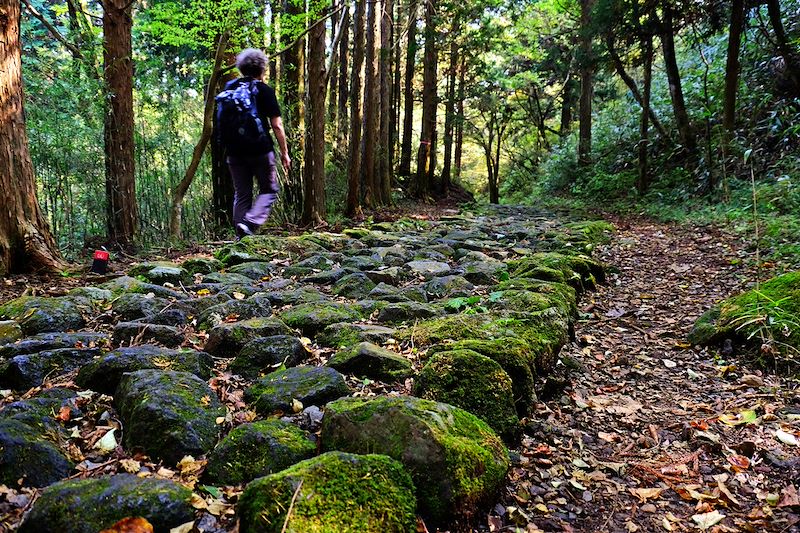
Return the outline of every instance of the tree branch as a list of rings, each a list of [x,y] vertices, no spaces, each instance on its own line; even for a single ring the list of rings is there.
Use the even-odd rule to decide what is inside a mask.
[[[53,37],[64,45],[76,59],[84,59],[82,52],[73,44],[68,41],[39,11],[34,8],[28,0],[21,0],[31,14],[44,25],[46,29],[50,32]]]

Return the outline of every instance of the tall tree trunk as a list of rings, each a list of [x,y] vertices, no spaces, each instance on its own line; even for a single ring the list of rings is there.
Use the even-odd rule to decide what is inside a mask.
[[[221,68],[229,37],[227,32],[219,38],[211,75],[206,89],[203,124],[200,136],[194,148],[190,162],[181,181],[173,191],[170,213],[169,230],[170,237],[174,239],[180,238],[182,213],[182,202],[194,178],[213,131],[213,120],[215,104],[215,89],[222,74]]]
[[[304,206],[302,218],[302,223],[316,225],[324,222],[325,214],[325,140],[324,136],[325,128],[325,101],[327,85],[327,75],[325,63],[325,24],[312,24],[309,36],[308,88],[309,104],[309,111],[314,120],[308,121],[309,141],[306,146],[306,166],[304,174]]]
[[[613,34],[609,33],[606,36],[607,49],[611,60],[617,74],[623,81],[630,91],[636,102],[643,107],[643,100],[635,80],[626,72],[625,67],[616,49]],[[655,128],[663,139],[668,139],[667,133],[651,106],[649,113],[649,118]]]
[[[736,114],[736,98],[738,90],[740,66],[739,60],[741,36],[744,29],[745,17],[745,0],[733,0],[731,7],[731,19],[728,38],[723,110],[723,127],[725,131],[726,138],[732,138],[734,130]]]
[[[355,8],[353,20],[353,57],[350,87],[350,128],[349,147],[348,188],[345,214],[349,217],[356,218],[361,216],[360,192],[361,152],[362,123],[361,108],[361,89],[362,85],[361,72],[364,60],[365,47],[364,20],[365,5],[367,0],[355,0]]]
[[[375,207],[379,202],[379,187],[377,177],[376,159],[377,139],[379,135],[378,128],[378,119],[380,100],[376,63],[377,59],[376,54],[377,11],[376,6],[377,0],[369,0],[367,4],[365,77],[364,86],[364,129],[362,141],[363,156],[362,154],[363,165],[364,203],[369,207]]]
[[[569,74],[564,84],[562,95],[559,133],[560,137],[564,137],[570,133],[572,125],[572,114],[575,101],[575,95],[576,83],[571,74]]]
[[[592,54],[591,20],[592,0],[581,0],[580,28],[581,34],[581,40],[580,47],[581,51],[580,66],[581,91],[579,105],[579,126],[578,159],[579,165],[587,165],[591,163],[592,134],[592,109],[594,68]]]
[[[105,0],[104,5],[103,22],[104,76],[107,95],[104,126],[105,160],[107,215],[107,230],[109,240],[124,247],[132,247],[138,226],[138,212],[136,198],[134,160],[134,125],[132,79],[133,75],[131,33],[132,26],[131,3],[127,0]]]
[[[305,155],[305,38],[294,35],[282,34],[284,43],[293,45],[282,56],[282,114],[288,137],[287,141],[291,151],[292,160],[297,163],[287,174],[282,194],[286,207],[290,214],[290,218],[297,219],[301,217],[304,204],[302,178],[304,174],[303,164]],[[292,18],[294,25],[305,15],[304,4],[289,0],[285,1],[283,18]]]
[[[456,38],[458,30],[458,17],[454,17],[450,33],[451,42],[450,49],[450,58],[448,71],[447,96],[445,104],[445,114],[444,135],[443,139],[444,145],[444,157],[441,181],[444,191],[450,188],[451,181],[451,171],[453,140],[453,127],[455,120],[455,103],[456,95],[457,73],[459,62],[459,55],[458,50],[459,44]]]
[[[455,181],[460,180],[462,167],[463,141],[464,126],[465,118],[464,111],[465,89],[466,63],[466,55],[461,53],[461,58],[458,75],[457,101],[455,119],[455,142],[454,159]]]
[[[411,169],[413,124],[413,109],[414,105],[413,92],[413,83],[417,48],[416,39],[416,32],[418,4],[416,0],[410,0],[408,8],[408,23],[405,70],[403,94],[403,131],[400,160],[398,168],[398,176],[411,176]]]
[[[390,169],[395,169],[396,155],[398,147],[399,131],[401,107],[401,96],[402,70],[401,65],[402,51],[402,47],[399,42],[399,36],[402,32],[398,30],[398,26],[396,22],[393,24],[392,43],[394,54],[393,65],[392,100],[391,105],[392,113],[390,125],[389,157],[390,165]],[[393,21],[399,21],[401,12],[401,2],[394,2],[395,13]],[[394,175],[391,175],[391,181],[394,182]]]
[[[339,73],[339,86],[336,119],[337,128],[336,133],[336,149],[337,157],[344,161],[347,148],[347,142],[349,126],[349,117],[347,113],[349,94],[350,89],[348,81],[349,55],[349,34],[350,24],[345,24],[342,29],[342,35],[339,44],[339,62],[337,66]]]
[[[226,150],[215,136],[210,139],[212,193],[211,210],[212,219],[217,230],[227,230],[232,225],[234,194],[233,183],[226,160]],[[215,94],[221,91],[225,84],[236,77],[235,71],[229,71],[220,77],[215,87],[210,90]],[[228,52],[224,60],[224,64],[233,64],[235,60],[235,54]],[[212,112],[212,130],[217,129],[216,114]]]
[[[645,39],[643,47],[644,64],[643,67],[644,72],[642,106],[640,125],[640,139],[638,149],[639,166],[638,171],[637,189],[640,195],[645,193],[648,189],[650,185],[650,179],[648,167],[649,127],[650,108],[653,53],[652,36],[648,35]]]
[[[393,27],[393,0],[383,0],[381,4],[382,8],[380,28],[381,33],[379,62],[380,70],[380,112],[379,131],[380,145],[378,150],[377,197],[381,205],[389,204],[391,200],[391,180],[392,162],[390,158],[392,104],[392,57],[391,50]]]
[[[436,10],[437,6],[435,0],[427,0],[425,4],[425,50],[423,64],[422,124],[420,147],[418,151],[417,168],[417,177],[415,191],[415,197],[420,198],[426,197],[432,189],[436,160],[436,116],[438,100],[437,89],[437,71],[438,59],[436,17]]]
[[[695,150],[696,142],[686,108],[678,66],[675,52],[673,12],[669,0],[665,0],[663,8],[663,22],[662,49],[669,86],[670,94],[680,139],[686,149],[691,152]]]
[[[785,31],[782,21],[779,0],[767,0],[768,14],[775,36],[778,51],[784,59],[785,67],[785,73],[791,86],[789,92],[793,96],[800,96],[800,56],[797,51],[793,49]]]
[[[336,113],[337,95],[339,83],[339,71],[336,69],[330,73],[329,90],[329,94],[327,102],[327,122],[332,125],[334,131],[336,131],[336,122],[337,118]],[[331,40],[333,39],[339,20],[340,14],[338,10],[341,6],[341,0],[331,0],[331,7],[333,11],[331,17]],[[337,48],[331,50],[331,57],[334,64],[338,64],[337,56],[341,51]],[[311,45],[309,42],[309,50]]]
[[[21,71],[20,2],[13,0],[0,0],[0,66],[0,118],[0,190],[0,275],[38,270],[57,271],[64,268],[58,249],[37,201],[35,176],[30,156],[27,132],[25,124],[24,99]]]

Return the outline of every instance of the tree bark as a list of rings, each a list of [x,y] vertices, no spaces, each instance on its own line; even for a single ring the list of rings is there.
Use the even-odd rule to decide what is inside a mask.
[[[739,59],[741,36],[744,29],[745,15],[745,0],[733,0],[731,7],[731,19],[728,39],[723,107],[723,127],[727,138],[732,138],[734,131],[736,112],[736,100],[739,82],[740,63]]]
[[[455,122],[455,142],[454,159],[455,181],[459,180],[461,176],[463,147],[463,141],[465,117],[464,111],[465,89],[466,63],[466,59],[465,54],[461,54],[461,59],[459,69],[458,77],[457,100]]]
[[[579,165],[587,165],[591,163],[592,132],[592,110],[594,66],[592,56],[592,42],[590,26],[591,20],[592,0],[581,0],[580,28],[581,34],[581,42],[580,47],[581,51],[580,70],[581,89],[579,105],[579,127],[578,160]]]
[[[392,113],[392,57],[391,50],[393,23],[393,0],[383,0],[381,4],[382,8],[380,28],[381,33],[379,61],[380,73],[380,117],[379,126],[380,144],[378,149],[377,196],[379,205],[388,205],[391,200],[391,180],[392,162],[390,158],[390,153]]]
[[[686,108],[678,66],[675,52],[673,12],[670,0],[666,0],[663,7],[663,21],[662,48],[672,104],[680,139],[687,151],[693,152],[696,145],[695,137],[692,131],[690,120]]]
[[[779,0],[767,0],[768,14],[775,36],[778,51],[784,59],[785,67],[785,73],[791,86],[789,92],[792,96],[796,96],[800,95],[800,56],[797,51],[793,49],[785,31],[782,21]]]
[[[450,57],[449,66],[447,74],[448,81],[447,86],[447,96],[445,104],[445,114],[444,135],[443,139],[444,145],[444,158],[441,180],[443,191],[449,189],[451,182],[451,169],[453,146],[453,134],[455,118],[455,105],[456,95],[457,73],[459,62],[459,55],[458,50],[459,44],[456,38],[458,30],[458,16],[453,21],[450,33],[451,42],[450,49]]]
[[[339,83],[339,71],[336,69],[330,73],[329,90],[329,95],[327,101],[327,122],[333,126],[333,131],[336,131],[336,123],[337,117],[336,113],[337,95]],[[333,11],[331,18],[331,39],[333,39],[338,23],[340,15],[338,10],[342,1],[331,0],[331,8]],[[341,51],[337,48],[331,50],[331,59],[334,64],[338,64],[337,56]],[[309,41],[309,54],[311,45]],[[312,37],[309,34],[309,39]]]
[[[20,3],[15,0],[0,0],[0,63],[3,67],[0,71],[0,170],[0,261],[0,277],[9,274],[41,270],[55,272],[64,268],[58,249],[37,201],[35,176],[30,156],[24,111],[24,97],[21,72]]]
[[[366,48],[364,92],[364,128],[362,148],[364,196],[364,203],[369,207],[374,207],[379,204],[380,189],[377,176],[376,159],[377,139],[379,135],[378,126],[378,117],[380,101],[376,63],[376,45],[377,17],[376,0],[370,0],[367,4]]]
[[[215,103],[215,89],[222,74],[222,64],[228,42],[228,36],[227,32],[219,38],[211,75],[206,89],[203,124],[200,136],[194,148],[192,157],[182,179],[173,192],[170,213],[169,230],[170,236],[174,239],[179,238],[181,232],[182,202],[194,178],[213,131],[213,122]]]
[[[230,227],[232,223],[234,194],[233,183],[226,160],[226,152],[224,146],[213,136],[210,140],[211,148],[211,167],[212,197],[211,208],[212,219],[218,230]],[[220,77],[216,85],[211,91],[216,94],[221,91],[224,85],[236,76],[234,71],[230,71]],[[233,64],[235,60],[235,54],[227,53],[224,60],[224,64]],[[216,114],[212,114],[212,130],[217,127],[216,120]]]
[[[106,103],[104,129],[107,217],[108,240],[123,247],[132,247],[138,227],[138,212],[136,198],[134,161],[134,125],[132,79],[133,75],[131,33],[132,26],[131,7],[132,3],[127,0],[106,0],[104,4],[103,19],[104,76],[106,91]]]
[[[324,222],[325,214],[325,170],[324,166],[325,144],[325,101],[327,85],[327,74],[325,64],[325,24],[312,24],[309,37],[308,83],[309,111],[315,119],[308,121],[309,141],[306,146],[306,166],[304,174],[304,196],[302,224],[318,225]]]
[[[647,35],[643,47],[644,64],[643,66],[644,74],[643,89],[644,93],[642,99],[641,107],[640,132],[640,139],[638,147],[638,171],[637,189],[640,195],[645,193],[648,189],[650,185],[650,178],[648,166],[649,130],[650,105],[652,80],[652,67],[653,55],[652,36]]]
[[[337,156],[343,160],[346,153],[349,127],[349,117],[347,111],[347,107],[350,89],[348,81],[349,55],[349,24],[345,24],[342,29],[342,35],[339,44],[339,62],[337,66],[339,73],[339,90],[337,96],[337,112],[336,125],[337,123],[336,148]]]
[[[606,39],[607,49],[617,74],[623,81],[630,91],[636,102],[641,106],[643,106],[642,96],[634,79],[626,72],[625,67],[616,49],[613,34],[607,34]],[[654,111],[651,106],[649,113],[649,119],[661,137],[665,139],[669,138],[666,131]]]
[[[350,124],[348,182],[348,188],[345,215],[351,218],[361,217],[360,188],[361,154],[360,150],[362,121],[361,110],[361,72],[364,60],[364,14],[366,0],[355,0],[355,8],[353,20],[353,57],[350,84]]]
[[[413,120],[413,110],[414,106],[413,91],[413,83],[415,67],[415,61],[417,49],[416,39],[417,12],[418,8],[416,0],[410,0],[408,8],[408,25],[404,82],[403,95],[403,131],[400,160],[398,168],[398,176],[411,176],[411,171]]]
[[[416,185],[414,193],[417,198],[425,198],[431,191],[435,172],[436,136],[437,84],[437,72],[438,58],[436,20],[436,0],[427,0],[425,6],[425,49],[423,65],[422,125],[420,145],[418,152]]]
[[[575,86],[576,84],[571,75],[568,75],[567,79],[564,84],[562,92],[560,123],[559,133],[560,137],[564,137],[570,133],[572,125],[572,113],[575,102]]]

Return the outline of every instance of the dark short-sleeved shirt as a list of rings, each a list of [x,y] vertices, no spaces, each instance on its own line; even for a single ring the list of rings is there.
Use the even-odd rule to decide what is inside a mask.
[[[256,81],[254,89],[257,110],[262,122],[266,136],[266,146],[257,153],[247,152],[232,146],[228,148],[228,155],[239,156],[251,156],[264,154],[274,150],[274,143],[271,134],[271,124],[270,119],[281,116],[280,109],[274,89],[260,81]],[[230,89],[241,83],[247,83],[254,80],[249,77],[243,77],[232,80],[225,85],[225,90]]]

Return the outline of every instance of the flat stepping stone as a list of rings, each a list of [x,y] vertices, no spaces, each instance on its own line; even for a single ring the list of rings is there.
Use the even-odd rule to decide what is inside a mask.
[[[0,419],[11,419],[22,423],[39,432],[43,435],[53,435],[64,434],[64,427],[52,417],[61,412],[62,408],[68,408],[71,420],[82,416],[82,412],[77,406],[76,400],[77,396],[75,392],[65,388],[51,388],[42,391],[37,397],[17,401],[6,405],[0,410]]]
[[[260,337],[252,340],[245,345],[227,369],[248,379],[257,379],[260,374],[272,372],[282,365],[286,367],[296,366],[304,361],[311,353],[298,338],[286,335]]]
[[[502,442],[488,425],[470,413],[449,405],[411,397],[397,397],[357,398],[343,398],[326,405],[321,432],[322,451],[336,450],[359,454],[378,453],[387,455],[401,462],[411,475],[416,491],[419,513],[425,518],[428,528],[442,526],[453,519],[473,516],[477,509],[491,502],[504,483],[509,464],[508,453]]]
[[[34,353],[61,348],[81,348],[106,347],[110,345],[111,340],[106,333],[84,332],[67,333],[61,332],[45,333],[30,336],[18,341],[0,346],[0,358],[9,359],[17,355]]]
[[[277,290],[265,292],[264,296],[268,298],[271,304],[275,307],[283,307],[289,305],[297,305],[318,302],[329,299],[317,289],[310,287],[302,287],[297,289],[283,290]]]
[[[132,277],[143,277],[152,283],[159,284],[170,283],[174,285],[191,282],[192,275],[180,265],[168,262],[147,262],[133,267],[128,271],[128,275]]]
[[[204,454],[211,450],[217,441],[219,429],[216,419],[225,416],[225,411],[214,392],[205,381],[190,373],[158,370],[141,370],[124,374],[114,396],[114,402],[125,428],[124,444],[128,449],[139,448],[155,460],[162,460],[173,465],[186,455],[196,456]]]
[[[192,276],[196,274],[206,274],[223,269],[223,264],[219,261],[215,259],[206,257],[192,257],[182,262],[181,266]]]
[[[447,263],[438,261],[426,260],[420,260],[416,261],[411,261],[405,264],[405,267],[414,275],[429,279],[449,274],[452,270],[451,266]]]
[[[294,408],[293,401],[298,400],[304,408],[313,405],[323,405],[327,402],[348,395],[350,391],[342,375],[332,368],[307,366],[300,366],[274,372],[261,379],[245,391],[244,398],[260,414],[268,416],[277,412],[292,413]]]
[[[249,484],[240,498],[237,508],[242,533],[280,532],[285,526],[285,531],[300,532],[323,531],[327,532],[402,533],[416,531],[416,524],[414,488],[411,479],[400,463],[386,456],[378,455],[355,455],[336,452],[331,452],[299,463],[279,473],[257,479]]]
[[[277,266],[269,262],[249,262],[236,265],[228,269],[229,273],[246,276],[248,278],[252,280],[261,280],[273,276],[277,271]]]
[[[99,348],[60,348],[52,350],[48,350],[36,353],[17,355],[6,361],[0,363],[0,387],[21,391],[41,385],[47,377],[55,377],[79,368],[90,361],[102,352]]]
[[[366,297],[375,286],[375,283],[365,274],[361,272],[350,274],[343,277],[333,285],[332,290],[333,294],[343,297],[353,299],[360,299]]]
[[[78,329],[84,326],[85,322],[80,309],[72,297],[44,297],[22,296],[0,306],[0,319],[13,320],[18,323],[25,335],[33,335],[46,332],[61,332]]]
[[[133,293],[127,293],[121,295],[112,302],[111,308],[114,314],[124,321],[132,321],[157,314],[170,306],[170,300],[159,297]]]
[[[282,312],[280,316],[288,326],[300,330],[304,335],[312,337],[329,325],[336,323],[357,321],[361,319],[361,312],[352,306],[336,302],[321,302],[315,303],[301,304],[290,308]]]
[[[62,481],[45,489],[35,503],[19,529],[19,533],[39,533],[45,531],[58,531],[74,533],[96,533],[127,517],[142,517],[152,524],[155,531],[167,531],[194,519],[194,509],[191,505],[191,490],[168,480],[152,478],[141,478],[126,473],[100,478]]]
[[[371,342],[375,344],[382,344],[395,335],[396,330],[389,327],[371,324],[336,323],[328,326],[320,333],[315,338],[316,342],[323,346],[337,348],[348,347],[364,341]]]
[[[16,488],[18,480],[22,479],[23,486],[41,487],[49,485],[70,475],[73,465],[56,443],[45,437],[47,430],[38,430],[18,420],[10,419],[0,419],[0,484]],[[48,531],[48,527],[37,531]]]
[[[242,483],[283,470],[302,460],[310,458],[316,454],[317,446],[305,432],[290,423],[274,419],[244,424],[233,429],[217,446],[209,455],[207,468],[204,473],[204,479],[209,483],[220,485],[234,485]]]
[[[120,322],[114,326],[113,339],[116,344],[121,344],[125,343],[132,344],[134,340],[141,342],[156,342],[170,348],[177,347],[181,345],[185,340],[185,333],[179,328],[174,326],[153,324],[142,321],[136,322]]]
[[[269,298],[263,294],[257,293],[246,299],[231,299],[225,302],[207,308],[199,315],[198,322],[199,329],[207,329],[215,326],[224,321],[229,317],[233,317],[237,320],[244,320],[261,317],[268,317],[272,315],[272,308]]]
[[[343,373],[353,374],[359,377],[365,377],[390,382],[406,378],[411,374],[412,366],[409,360],[394,352],[368,342],[362,342],[349,349],[338,352],[328,361],[327,365]]]
[[[213,358],[207,353],[189,349],[176,350],[150,345],[123,347],[110,352],[83,366],[76,377],[76,382],[79,386],[105,394],[113,395],[125,373],[148,369],[169,370],[192,373],[203,380],[209,380],[213,366]]]
[[[396,323],[415,320],[416,319],[426,319],[434,317],[442,313],[440,310],[428,304],[413,302],[398,302],[396,303],[389,303],[380,310],[377,317],[377,321],[383,323]]]
[[[203,276],[202,283],[216,283],[224,285],[247,285],[252,283],[252,279],[247,276],[230,272],[222,273],[224,272],[213,272]]]
[[[186,299],[186,295],[181,292],[156,284],[141,281],[135,278],[128,276],[122,276],[101,285],[100,288],[109,290],[116,295],[124,293],[133,293],[146,295],[151,293],[155,296],[169,299],[180,300]]]
[[[458,297],[466,297],[474,295],[475,286],[461,275],[449,275],[434,278],[427,282],[424,287],[429,297],[434,299]]]
[[[246,344],[257,337],[267,337],[277,335],[291,335],[291,329],[282,321],[276,318],[253,318],[246,320],[220,324],[212,328],[205,346],[205,351],[219,357],[235,357]]]
[[[403,271],[398,267],[387,267],[389,268],[374,270],[369,270],[364,273],[375,283],[378,284],[383,283],[395,286],[399,283],[403,277]]]

